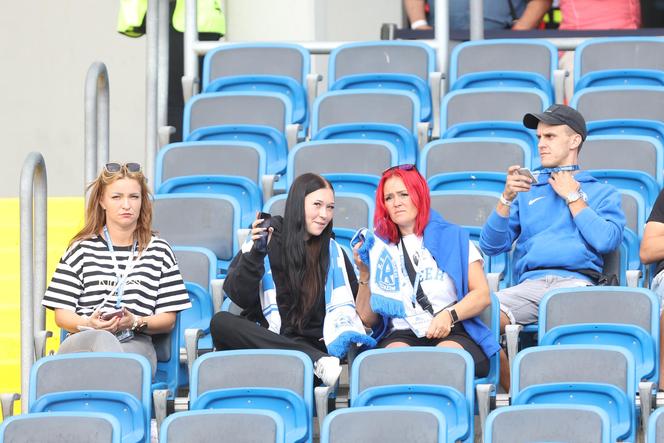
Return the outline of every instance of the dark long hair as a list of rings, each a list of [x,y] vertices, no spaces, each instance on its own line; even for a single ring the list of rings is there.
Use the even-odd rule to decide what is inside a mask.
[[[319,236],[311,236],[305,241],[307,233],[306,226],[304,201],[306,196],[311,193],[324,188],[333,190],[331,183],[321,176],[311,173],[305,173],[295,179],[289,190],[284,213],[283,241],[283,261],[292,298],[292,302],[287,314],[289,323],[293,325],[300,331],[305,327],[308,315],[322,293],[325,287],[329,262],[329,246],[333,225],[332,219]]]

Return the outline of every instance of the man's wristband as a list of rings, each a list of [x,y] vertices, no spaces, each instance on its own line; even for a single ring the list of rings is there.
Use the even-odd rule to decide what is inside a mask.
[[[417,20],[412,23],[411,24],[411,29],[414,30],[415,30],[428,25],[428,23],[426,20],[422,19],[418,20]]]
[[[502,195],[504,194],[501,194],[499,199],[502,204],[509,207],[512,203],[513,202],[508,200]]]

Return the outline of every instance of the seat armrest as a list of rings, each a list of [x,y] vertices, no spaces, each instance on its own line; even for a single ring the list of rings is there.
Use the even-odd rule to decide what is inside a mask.
[[[639,382],[638,388],[639,392],[639,401],[641,412],[641,421],[642,429],[645,430],[647,429],[648,422],[653,406],[653,392],[656,390],[655,383],[651,382],[643,382]]]
[[[519,335],[524,326],[521,325],[505,325],[505,332],[507,347],[507,353],[510,369],[513,368],[513,362],[516,355],[518,351]]]
[[[47,339],[53,335],[51,331],[45,330],[35,332],[34,336],[35,354],[35,361],[45,356],[46,344]]]
[[[211,294],[213,303],[213,307],[214,313],[219,312],[221,309],[222,304],[224,299],[223,286],[225,279],[214,279],[210,281],[211,290]]]
[[[184,330],[185,345],[186,361],[188,370],[189,380],[191,380],[192,374],[192,370],[193,364],[198,355],[198,343],[200,339],[203,335],[203,331],[200,329],[188,329],[190,328]]]
[[[181,80],[183,91],[183,98],[185,105],[193,95],[198,94],[199,82],[198,78],[190,76],[182,76]]]
[[[442,82],[443,74],[440,72],[433,72],[429,74],[429,86],[431,94],[432,106],[433,113],[432,114],[432,139],[436,139],[440,137],[440,113]]]
[[[306,86],[307,100],[308,112],[311,113],[313,109],[314,102],[318,95],[318,88],[323,79],[322,75],[314,73],[309,73],[306,77]],[[306,129],[308,132],[310,131],[310,127]],[[310,137],[310,132],[306,135]]]
[[[263,203],[267,202],[274,194],[274,185],[280,178],[280,174],[268,174],[261,176],[261,188],[263,195]]]
[[[153,405],[155,417],[157,425],[157,429],[160,429],[163,421],[167,415],[167,400],[170,393],[169,389],[156,389],[152,391],[153,401]]]
[[[159,148],[160,149],[169,144],[171,135],[172,135],[176,132],[176,128],[173,126],[163,126],[158,128],[158,132]]]
[[[490,291],[496,293],[499,289],[499,285],[501,280],[503,279],[504,275],[502,272],[498,273],[492,272],[494,273],[487,273],[487,275],[486,275]]]
[[[630,269],[626,270],[626,282],[628,287],[634,287],[634,288],[639,286],[639,280],[641,279],[642,275],[642,274],[641,270],[628,270]]]
[[[335,387],[323,386],[319,386],[314,389],[314,397],[315,401],[316,413],[318,418],[320,435],[322,435],[323,422],[328,414],[328,399],[330,395],[333,391]]]
[[[478,384],[476,387],[476,394],[478,410],[480,421],[482,435],[486,435],[484,433],[486,420],[488,415],[491,411],[491,395],[496,393],[496,389],[495,385],[491,384]]]
[[[14,402],[20,400],[21,398],[20,394],[16,393],[0,393],[0,404],[2,408],[2,416],[3,420],[9,417],[13,416]]]
[[[561,104],[565,103],[565,91],[564,84],[565,78],[569,76],[568,70],[556,69],[553,75],[554,99],[556,104]],[[571,100],[571,97],[567,98]]]
[[[288,150],[289,151],[300,141],[298,137],[301,127],[302,126],[298,124],[292,123],[286,125],[286,138]]]
[[[431,126],[429,122],[417,122],[417,132],[418,152],[422,150],[429,141],[429,131]]]
[[[242,246],[249,235],[251,231],[251,229],[247,228],[239,228],[241,229],[237,229],[236,234],[238,242],[238,245]]]

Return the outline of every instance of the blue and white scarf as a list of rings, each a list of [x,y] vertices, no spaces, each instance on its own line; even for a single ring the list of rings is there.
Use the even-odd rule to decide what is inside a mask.
[[[366,334],[364,326],[355,309],[355,303],[346,272],[344,256],[340,246],[334,240],[330,238],[330,264],[328,268],[325,291],[326,312],[323,327],[323,338],[329,354],[336,357],[341,358],[345,356],[349,348],[353,343],[359,346],[373,347],[377,344],[373,338]],[[276,298],[276,290],[271,270],[268,256],[266,255],[264,261],[265,271],[262,281],[261,305],[263,310],[263,314],[269,325],[268,329],[278,334],[281,329],[281,319]]]
[[[358,251],[360,258],[370,269],[371,308],[374,312],[389,318],[406,318],[406,311],[404,303],[410,302],[412,297],[404,293],[401,289],[399,266],[401,266],[400,251],[398,247],[387,243],[367,229],[363,228],[359,230],[351,240],[352,248],[360,241],[364,242]]]

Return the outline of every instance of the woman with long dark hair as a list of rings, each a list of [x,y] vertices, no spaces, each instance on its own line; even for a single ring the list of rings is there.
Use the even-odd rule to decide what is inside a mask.
[[[334,193],[331,184],[319,175],[308,173],[298,177],[290,187],[283,217],[269,217],[269,227],[264,226],[265,219],[257,218],[252,224],[251,236],[231,263],[224,284],[224,291],[243,311],[241,317],[222,311],[213,316],[210,328],[216,350],[241,349],[291,349],[305,352],[314,363],[316,376],[327,386],[335,384],[341,371],[339,360],[346,352],[350,343],[373,344],[373,340],[365,334],[363,325],[354,308],[354,297],[358,285],[351,262],[332,237],[332,221],[334,210]],[[267,235],[267,246],[264,242],[263,235]]]
[[[360,285],[357,308],[365,323],[372,326],[384,321],[387,334],[380,340],[378,347],[435,346],[459,348],[468,351],[474,359],[476,376],[485,376],[489,370],[489,358],[500,349],[490,331],[477,317],[490,303],[489,288],[484,274],[481,254],[470,241],[468,233],[460,227],[448,222],[430,208],[430,194],[426,181],[413,165],[401,165],[386,170],[381,177],[376,195],[376,211],[374,217],[374,233],[362,229],[353,240],[355,261],[360,271]]]

